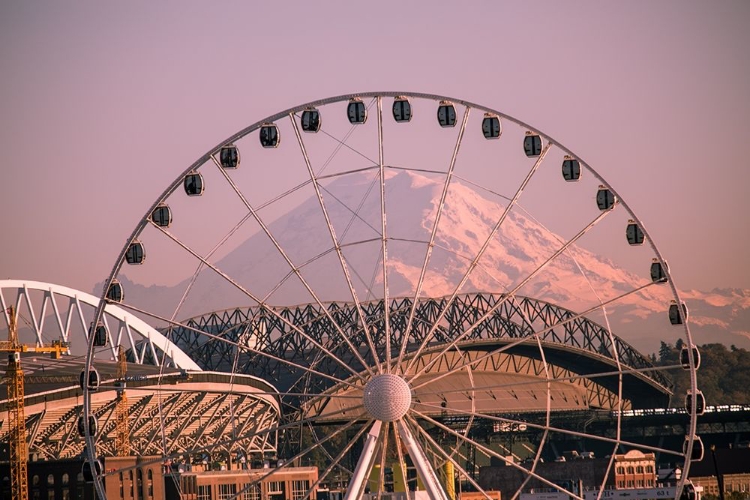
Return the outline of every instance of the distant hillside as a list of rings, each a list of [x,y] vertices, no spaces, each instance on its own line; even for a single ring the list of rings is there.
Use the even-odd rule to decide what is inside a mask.
[[[728,348],[724,344],[712,343],[699,346],[701,361],[697,374],[698,389],[702,391],[705,397],[707,405],[738,404],[750,403],[750,351],[733,345]],[[679,354],[683,346],[682,340],[678,340],[675,346],[662,341],[659,353],[650,355],[656,365],[665,366],[679,364]],[[684,370],[677,370],[670,373],[675,382],[675,395],[672,402],[672,406],[681,406],[684,402],[684,396],[690,385],[689,372]]]

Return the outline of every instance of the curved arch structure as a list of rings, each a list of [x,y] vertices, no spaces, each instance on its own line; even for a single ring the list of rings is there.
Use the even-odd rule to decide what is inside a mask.
[[[415,321],[407,339],[407,354],[413,353],[422,342],[434,320],[442,314],[444,318],[429,345],[438,346],[449,342],[465,332],[468,327],[488,311],[493,312],[458,344],[465,351],[491,352],[514,340],[537,335],[553,363],[571,373],[583,374],[616,371],[618,359],[624,373],[631,369],[635,384],[625,384],[632,390],[626,395],[635,407],[647,407],[659,400],[662,405],[671,393],[672,383],[662,372],[656,371],[646,357],[618,336],[610,336],[604,327],[574,312],[547,302],[519,296],[509,297],[499,294],[477,293],[461,295],[451,302],[447,298],[423,299],[417,304]],[[232,369],[237,345],[247,347],[235,370],[273,381],[282,391],[294,388],[323,392],[331,388],[331,383],[323,378],[308,379],[292,366],[283,367],[283,360],[302,366],[310,366],[343,379],[348,375],[337,365],[322,357],[312,357],[309,339],[303,338],[289,326],[294,324],[342,358],[350,366],[363,370],[351,352],[341,346],[326,315],[318,304],[307,304],[294,307],[274,308],[275,314],[270,314],[264,306],[223,310],[192,318],[172,330],[170,337],[206,370],[228,371]],[[355,345],[366,345],[353,304],[333,302],[324,305],[345,329]],[[396,298],[390,302],[391,345],[400,345],[404,339],[404,328],[412,303],[412,298]],[[362,304],[367,324],[379,326],[375,341],[379,349],[384,349],[385,342],[382,334],[383,304],[381,300]],[[525,348],[523,344],[512,347],[508,354],[534,359],[540,357],[535,344]],[[616,385],[605,381],[601,383],[616,394]],[[201,331],[216,336],[207,341]],[[367,361],[369,353],[363,347],[362,355]],[[493,307],[502,299],[503,303],[493,311]],[[289,323],[281,322],[277,316],[285,318]]]
[[[59,338],[70,343],[72,331],[82,332],[87,340],[89,328],[100,299],[82,291],[50,283],[26,280],[0,280],[0,301],[3,311],[3,318],[5,329],[9,326],[8,308],[11,304],[6,299],[6,295],[14,294],[16,310],[22,315],[33,331],[36,343],[40,345],[45,342],[44,338]],[[121,345],[132,350],[132,360],[139,364],[164,359],[163,352],[175,367],[200,372],[200,367],[185,353],[158,331],[136,316],[113,304],[107,304],[102,320],[107,330],[109,349],[113,358],[116,359],[117,347]]]
[[[249,456],[263,457],[276,451],[275,428],[280,417],[277,391],[273,386],[254,377],[221,373],[199,372],[141,366],[135,368],[129,380],[127,405],[129,426],[129,440],[133,453],[140,456],[168,454],[178,460],[195,458],[190,451],[197,447],[209,449],[212,457],[242,452]],[[46,358],[28,362],[30,371],[46,375],[30,377],[26,399],[26,425],[29,438],[29,452],[44,460],[55,460],[78,457],[84,449],[85,441],[77,432],[78,419],[82,414],[81,390],[75,382],[77,373],[83,366],[80,360],[51,360]],[[106,367],[101,366],[104,385],[93,397],[92,413],[99,425],[97,453],[104,456],[116,456],[116,421],[117,389],[115,385],[116,363],[109,363]],[[241,439],[227,440],[225,430],[232,426],[244,430]],[[0,440],[8,441],[6,413],[0,414]],[[0,408],[5,409],[8,403],[4,391],[0,391]]]

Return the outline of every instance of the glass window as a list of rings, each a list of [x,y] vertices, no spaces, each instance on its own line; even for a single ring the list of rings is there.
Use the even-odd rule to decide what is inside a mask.
[[[240,496],[240,500],[260,500],[261,492],[260,483],[251,484],[253,483],[247,483],[242,485],[242,491]]]
[[[212,500],[212,491],[210,485],[199,485],[197,488],[197,500]]]
[[[218,500],[226,500],[235,499],[237,492],[237,484],[218,484]]]
[[[300,500],[304,498],[309,488],[309,481],[305,480],[293,480],[291,485],[292,489],[291,494],[291,498],[294,500]]]
[[[283,487],[283,482],[279,481],[269,481],[267,484],[267,493],[270,494],[279,494],[284,492]]]
[[[69,483],[69,475],[66,473],[65,472],[62,476],[61,480],[63,485],[68,485]]]
[[[38,475],[34,475],[32,479],[32,485],[35,486],[39,485],[40,479]]]

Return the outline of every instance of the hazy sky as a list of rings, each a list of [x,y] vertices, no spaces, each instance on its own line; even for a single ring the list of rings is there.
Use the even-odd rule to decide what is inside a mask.
[[[357,91],[398,90],[443,94],[487,105],[531,124],[577,152],[621,194],[646,225],[670,264],[680,288],[750,287],[750,206],[745,199],[750,179],[745,143],[750,135],[750,2],[460,2],[262,2],[24,2],[0,2],[0,146],[4,152],[2,164],[0,277],[54,282],[87,291],[107,277],[121,247],[149,206],[178,174],[206,151],[236,131],[272,113],[319,98]]]

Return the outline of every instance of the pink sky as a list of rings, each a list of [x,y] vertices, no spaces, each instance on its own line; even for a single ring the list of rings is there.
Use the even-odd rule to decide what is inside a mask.
[[[401,89],[454,96],[496,108],[537,127],[580,154],[622,194],[647,227],[670,263],[680,288],[749,287],[750,207],[744,200],[750,180],[744,141],[750,136],[750,56],[750,4],[743,2],[600,3],[596,2],[474,3],[469,6],[379,2],[364,7],[357,3],[135,2],[11,2],[0,4],[0,145],[3,149],[1,209],[4,217],[0,277],[48,281],[88,291],[108,276],[117,254],[142,214],[172,180],[205,151],[233,133],[270,114],[315,99],[356,91]]]

